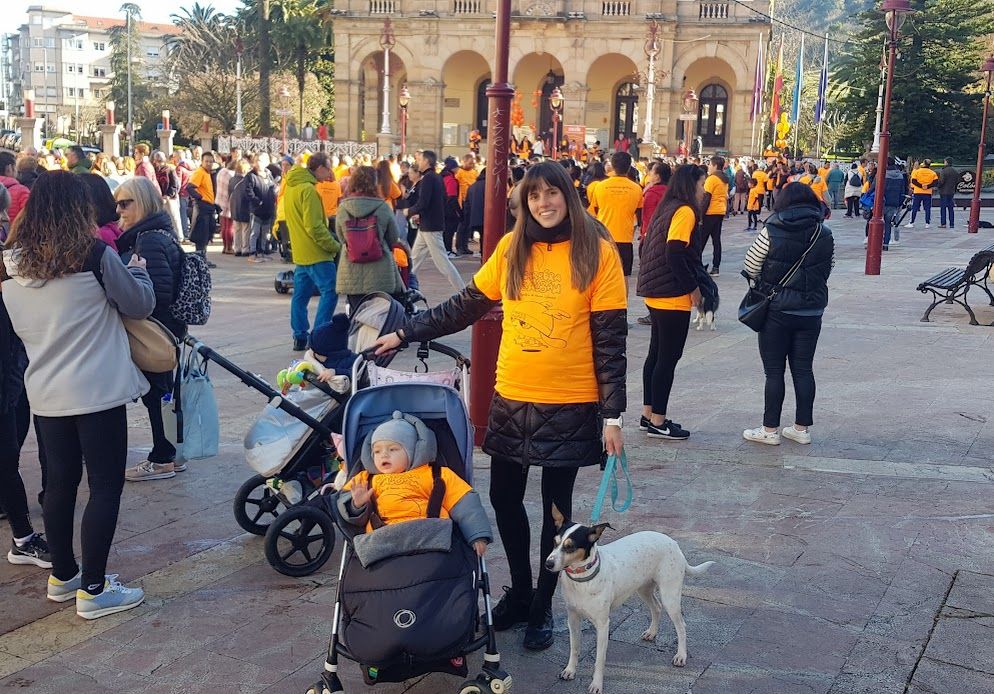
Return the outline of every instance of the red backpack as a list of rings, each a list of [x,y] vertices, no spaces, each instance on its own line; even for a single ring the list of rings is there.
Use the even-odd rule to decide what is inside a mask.
[[[348,260],[353,263],[369,263],[382,259],[384,251],[379,236],[377,215],[373,213],[364,217],[347,219],[345,225],[345,236]]]

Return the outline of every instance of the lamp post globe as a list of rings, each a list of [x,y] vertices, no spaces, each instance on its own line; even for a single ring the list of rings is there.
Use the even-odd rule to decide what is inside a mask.
[[[399,91],[398,102],[400,109],[401,142],[400,145],[400,156],[402,160],[406,155],[406,144],[408,113],[408,107],[410,103],[410,93],[406,85],[403,85]]]
[[[552,90],[549,96],[549,101],[552,112],[552,118],[553,126],[551,155],[553,160],[558,159],[559,127],[559,121],[561,120],[560,111],[563,105],[564,98],[562,92],[557,85]]]

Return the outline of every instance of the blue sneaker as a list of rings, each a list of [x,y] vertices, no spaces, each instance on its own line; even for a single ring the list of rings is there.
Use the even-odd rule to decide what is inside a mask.
[[[78,590],[76,594],[76,607],[77,615],[85,619],[94,619],[111,614],[128,610],[138,606],[144,599],[144,591],[139,588],[129,588],[117,581],[117,574],[106,576],[103,592],[94,596],[82,589]]]
[[[47,595],[48,599],[56,602],[64,602],[76,598],[76,592],[81,588],[81,572],[78,572],[75,577],[66,581],[62,581],[51,575],[48,577],[47,590]]]

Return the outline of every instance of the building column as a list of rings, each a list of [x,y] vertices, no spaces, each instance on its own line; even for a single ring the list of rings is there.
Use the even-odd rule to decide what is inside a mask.
[[[213,136],[208,133],[200,135],[200,145],[202,149],[205,153],[212,151],[213,147]]]
[[[102,150],[105,155],[112,157],[120,157],[120,143],[121,125],[117,124],[105,125],[98,126],[102,137]]]
[[[163,152],[168,157],[172,154],[173,148],[173,141],[176,131],[171,129],[158,129],[158,136],[160,141],[159,150]]]
[[[21,146],[22,150],[26,149],[30,147],[37,151],[41,149],[42,144],[41,137],[41,127],[42,119],[34,117],[24,117],[16,119],[16,127],[21,133]]]

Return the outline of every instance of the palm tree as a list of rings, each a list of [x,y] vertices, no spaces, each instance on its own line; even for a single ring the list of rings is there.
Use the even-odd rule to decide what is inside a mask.
[[[332,43],[332,33],[328,24],[321,20],[330,4],[329,0],[276,0],[279,15],[274,26],[277,43],[289,56],[293,65],[298,88],[299,124],[302,128],[304,124],[304,97],[306,74],[317,53]]]
[[[196,2],[192,8],[183,8],[182,13],[170,15],[173,23],[181,32],[167,40],[170,50],[169,59],[172,66],[182,72],[208,72],[214,70],[232,70],[234,62],[234,42],[231,37],[238,34],[237,20],[216,12],[212,6],[205,7]]]

